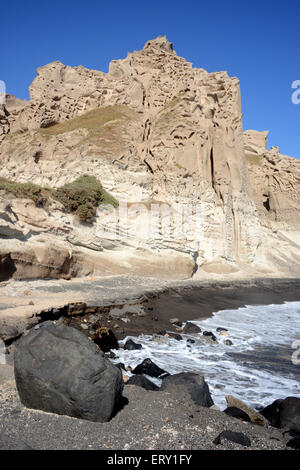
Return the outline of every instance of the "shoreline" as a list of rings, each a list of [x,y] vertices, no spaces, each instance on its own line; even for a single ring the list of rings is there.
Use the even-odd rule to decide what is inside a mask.
[[[76,279],[69,281],[54,280],[44,281],[12,281],[0,286],[0,338],[8,345],[14,343],[31,327],[45,320],[55,320],[64,317],[69,325],[79,328],[83,321],[91,325],[96,322],[114,330],[118,341],[126,336],[138,336],[143,333],[150,334],[166,329],[176,332],[176,328],[170,323],[170,319],[175,318],[182,322],[209,318],[215,312],[227,309],[237,309],[246,305],[260,305],[279,304],[289,301],[300,301],[300,278],[260,278],[244,280],[190,280],[173,282],[161,281],[156,279],[127,276],[111,276],[113,277]]]

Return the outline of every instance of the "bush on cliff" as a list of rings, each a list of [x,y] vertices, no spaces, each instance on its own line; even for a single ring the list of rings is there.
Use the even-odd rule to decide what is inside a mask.
[[[25,183],[20,183],[14,182],[5,178],[0,178],[0,190],[2,190],[8,194],[12,194],[18,198],[25,198],[32,199],[36,205],[36,206],[40,206],[44,207],[47,205],[48,199],[45,189],[35,184],[29,182]]]
[[[119,206],[117,200],[106,191],[104,189],[99,181],[93,176],[84,175],[74,181],[63,186],[54,191],[53,192],[53,197],[63,204],[67,211],[74,213],[78,216],[81,221],[90,222],[96,211],[97,207],[101,204],[110,204],[115,207]]]
[[[103,188],[101,183],[93,176],[83,175],[74,181],[63,186],[57,189],[44,188],[32,183],[20,183],[14,182],[5,178],[0,178],[0,189],[6,193],[11,194],[18,198],[25,198],[32,199],[37,206],[46,208],[50,203],[51,198],[59,201],[65,208],[67,212],[75,213],[78,217],[80,221],[86,222],[90,222],[95,214],[98,206],[102,204],[110,204],[117,208],[119,202]]]

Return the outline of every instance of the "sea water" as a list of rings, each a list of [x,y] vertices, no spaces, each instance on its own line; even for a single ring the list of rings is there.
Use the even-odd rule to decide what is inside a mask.
[[[179,341],[169,338],[163,339],[166,343],[158,343],[149,335],[142,335],[138,337],[127,337],[120,344],[124,344],[128,338],[142,344],[142,349],[131,351],[121,349],[113,351],[119,356],[113,362],[120,362],[133,368],[148,357],[160,367],[171,374],[187,371],[197,372],[203,374],[209,386],[214,402],[223,409],[226,407],[225,395],[233,395],[254,407],[266,406],[276,399],[291,396],[300,396],[300,357],[296,348],[300,349],[300,302],[287,302],[283,304],[275,304],[264,306],[247,306],[234,310],[224,310],[216,312],[210,318],[192,322],[199,326],[202,331],[211,331],[217,338],[217,344],[210,344],[205,341],[201,333],[192,335],[185,335],[181,333],[183,339]],[[216,331],[218,327],[224,328],[229,331],[227,335],[221,335]],[[162,381],[148,377],[158,385]],[[232,345],[224,344],[227,339],[232,340]],[[189,343],[187,339],[192,339],[195,343]]]

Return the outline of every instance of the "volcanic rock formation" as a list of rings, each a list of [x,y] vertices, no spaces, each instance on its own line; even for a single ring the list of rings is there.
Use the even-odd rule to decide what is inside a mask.
[[[266,150],[267,132],[247,131],[243,134],[239,80],[223,72],[210,73],[197,68],[176,54],[171,43],[163,36],[146,43],[142,50],[129,53],[126,59],[111,61],[108,74],[79,66],[73,68],[56,61],[38,69],[37,76],[30,87],[30,102],[22,101],[10,96],[0,111],[0,177],[20,182],[33,182],[42,186],[59,187],[84,174],[95,175],[120,204],[118,209],[100,208],[91,224],[81,223],[54,200],[45,208],[37,207],[28,199],[16,199],[2,190],[0,205],[0,255],[1,279],[7,278],[76,276],[94,274],[132,273],[169,278],[207,277],[218,274],[245,275],[296,275],[300,261],[299,212],[299,160],[282,156],[277,148]]]

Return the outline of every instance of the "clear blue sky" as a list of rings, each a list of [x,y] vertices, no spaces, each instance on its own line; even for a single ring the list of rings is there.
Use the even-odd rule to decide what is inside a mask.
[[[17,0],[1,2],[1,26],[2,48],[0,59],[0,79],[6,82],[7,92],[22,98],[28,98],[28,87],[34,78],[36,68],[56,60],[72,66],[83,65],[89,68],[107,71],[110,60],[126,57],[128,51],[140,50],[146,41],[160,35],[166,35],[173,44],[177,53],[193,63],[195,67],[200,67],[210,71],[227,70],[230,76],[237,76],[241,83],[244,129],[270,130],[269,146],[279,146],[283,154],[300,157],[300,105],[293,105],[291,99],[293,80],[300,80],[300,0],[271,1],[195,0],[101,1],[51,0],[51,2]]]

